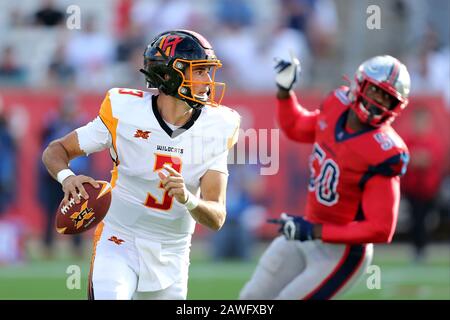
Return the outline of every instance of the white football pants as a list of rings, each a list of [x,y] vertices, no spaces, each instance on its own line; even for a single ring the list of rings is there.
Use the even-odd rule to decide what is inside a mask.
[[[293,300],[300,299],[330,299],[350,288],[365,271],[372,259],[373,253],[373,245],[350,245],[325,243],[320,240],[306,241],[287,241],[284,236],[279,236],[271,243],[262,256],[249,282],[245,285],[240,294],[240,299],[250,300],[273,299]]]
[[[156,299],[185,300],[187,295],[188,269],[189,263],[189,248],[185,249],[183,254],[173,250],[161,249],[161,244],[144,239],[138,239],[128,234],[111,229],[102,223],[96,230],[94,238],[94,247],[91,264],[88,293],[89,299],[109,300]],[[150,249],[148,254],[143,252],[143,248]]]

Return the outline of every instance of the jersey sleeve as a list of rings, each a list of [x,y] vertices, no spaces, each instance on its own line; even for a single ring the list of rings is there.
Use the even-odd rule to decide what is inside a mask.
[[[322,231],[322,238],[323,242],[352,244],[375,243],[387,243],[391,242],[396,227],[400,197],[400,180],[399,176],[393,177],[380,176],[378,175],[368,181],[364,189],[362,200],[362,211],[365,219],[361,221],[354,221],[345,225],[323,224]]]
[[[307,143],[313,143],[315,140],[315,130],[318,117],[321,110],[309,111],[300,106],[294,93],[291,93],[290,97],[286,99],[277,99],[278,109],[278,120],[281,128],[286,135],[292,140]]]
[[[107,94],[102,103],[97,117],[92,121],[86,125],[75,130],[78,136],[80,148],[82,150],[88,155],[95,152],[101,151],[108,148],[114,147],[115,142],[114,139],[116,121],[112,115],[112,110],[110,98],[111,89]]]
[[[95,119],[84,126],[79,128],[75,130],[78,136],[79,145],[81,150],[82,150],[88,155],[95,152],[101,151],[105,149],[110,148],[112,144],[111,136],[107,128],[102,121],[98,115]]]
[[[225,134],[224,138],[225,144],[223,149],[209,161],[208,170],[213,170],[218,171],[224,173],[228,175],[228,169],[227,167],[229,150],[234,147],[237,142],[239,137],[240,119],[240,115],[236,111],[229,108],[226,108],[224,111],[227,116],[225,118],[222,129]]]
[[[228,160],[228,150],[225,150],[225,151],[211,159],[210,162],[211,163],[208,167],[208,170],[212,170],[221,172],[227,175],[228,175],[227,158]]]
[[[367,172],[364,174],[359,183],[360,188],[364,187],[368,180],[377,175],[388,177],[393,177],[405,175],[409,161],[409,155],[408,151],[404,150],[386,159],[375,165],[369,165]]]
[[[394,156],[387,159],[381,163],[378,167],[380,171],[380,174],[389,177],[402,176],[406,173],[408,164],[410,159],[409,154],[406,150],[403,150]]]

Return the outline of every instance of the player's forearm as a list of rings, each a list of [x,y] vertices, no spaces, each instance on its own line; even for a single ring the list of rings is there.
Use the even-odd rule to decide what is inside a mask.
[[[290,139],[302,142],[310,143],[314,141],[315,135],[315,129],[319,112],[317,111],[311,112],[303,108],[299,105],[295,95],[292,91],[280,90],[277,95],[278,111],[278,117],[281,129]]]
[[[328,224],[322,225],[322,233],[321,237],[324,242],[337,243],[359,244],[370,243],[387,243],[391,242],[393,234],[392,227],[386,226],[374,227],[371,223],[363,221],[364,222],[355,222],[345,225],[336,225]]]
[[[57,139],[51,143],[49,145],[44,151],[42,156],[42,160],[48,171],[51,176],[55,179],[58,172],[69,167],[68,165],[70,160],[69,155],[67,151],[62,144]]]
[[[394,177],[390,178],[379,176],[374,176],[366,183],[362,200],[362,209],[364,214],[365,220],[352,222],[345,225],[337,225],[325,224],[322,228],[322,238],[324,242],[361,244],[362,243],[387,243],[391,242],[395,229],[397,221],[398,210],[400,199],[400,194],[399,177]]]
[[[198,206],[194,209],[190,211],[191,216],[199,223],[213,230],[218,231],[223,225],[225,221],[226,214],[226,210],[224,205],[220,203],[215,201],[211,201],[199,200]]]

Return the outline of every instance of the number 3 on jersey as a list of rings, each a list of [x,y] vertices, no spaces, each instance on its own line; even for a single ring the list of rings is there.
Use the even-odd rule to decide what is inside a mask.
[[[145,202],[145,206],[148,207],[157,209],[162,210],[169,210],[172,206],[173,201],[173,197],[169,196],[166,190],[163,195],[162,201],[160,201],[154,196],[150,193],[147,194],[147,198]],[[158,171],[162,169],[165,164],[168,164],[172,166],[172,168],[181,173],[181,158],[176,157],[168,155],[155,154],[155,160],[154,171]],[[159,188],[164,189],[162,183],[160,183]]]
[[[339,168],[335,161],[331,159],[326,159],[326,154],[319,145],[315,142],[313,149],[309,164],[310,164],[310,168],[311,174],[308,187],[309,191],[314,192],[317,200],[320,203],[327,206],[332,206],[338,202],[339,196],[337,189],[339,178]]]
[[[128,89],[119,89],[119,94],[126,94],[136,96],[142,98],[144,96],[144,92],[140,90]]]

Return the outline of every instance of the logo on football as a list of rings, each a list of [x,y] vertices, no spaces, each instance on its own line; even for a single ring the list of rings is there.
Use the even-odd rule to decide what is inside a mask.
[[[70,196],[68,204],[65,205],[61,202],[56,213],[56,229],[58,233],[65,234],[76,234],[84,232],[94,227],[103,220],[109,209],[111,202],[111,185],[105,181],[96,181],[100,184],[100,188],[94,188],[90,183],[84,183],[83,186],[90,197],[86,199],[81,198],[80,204],[76,204],[74,199]]]

